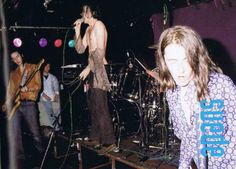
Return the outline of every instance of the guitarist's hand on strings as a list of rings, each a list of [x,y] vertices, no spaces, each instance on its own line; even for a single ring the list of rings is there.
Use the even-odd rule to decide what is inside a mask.
[[[7,111],[7,106],[8,105],[4,104],[2,106],[2,111],[5,112]]]
[[[27,86],[21,88],[21,92],[28,92],[29,90]]]

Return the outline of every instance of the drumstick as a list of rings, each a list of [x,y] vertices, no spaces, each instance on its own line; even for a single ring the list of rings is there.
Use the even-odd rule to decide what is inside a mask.
[[[145,66],[136,58],[135,59],[141,66],[144,70],[147,70]]]

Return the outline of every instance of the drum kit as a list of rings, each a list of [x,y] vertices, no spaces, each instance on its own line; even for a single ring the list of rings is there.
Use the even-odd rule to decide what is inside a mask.
[[[110,93],[109,102],[109,108],[111,113],[113,125],[116,135],[118,139],[118,146],[122,136],[127,136],[136,135],[141,132],[142,138],[141,142],[147,146],[152,146],[161,148],[165,148],[168,143],[169,137],[172,130],[168,126],[168,111],[164,93],[161,93],[159,89],[160,86],[158,81],[146,73],[145,68],[138,59],[132,59],[128,58],[126,64],[110,64],[109,67],[108,76],[112,89]],[[158,74],[158,68],[151,70]],[[138,64],[134,64],[136,60]]]

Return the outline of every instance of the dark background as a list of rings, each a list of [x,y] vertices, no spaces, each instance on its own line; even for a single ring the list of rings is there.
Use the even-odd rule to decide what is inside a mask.
[[[199,32],[207,46],[213,59],[223,70],[228,75],[236,82],[236,50],[235,45],[236,29],[236,0],[190,0],[121,0],[117,1],[105,0],[94,0],[100,8],[102,15],[102,19],[106,26],[109,34],[108,41],[107,58],[114,71],[118,72],[122,66],[126,66],[128,57],[136,57],[149,69],[155,68],[155,50],[149,47],[157,42],[160,35],[164,28],[173,25],[182,24],[191,26]],[[87,53],[80,55],[76,53],[75,49],[68,46],[69,40],[73,39],[74,33],[72,26],[73,22],[80,16],[82,0],[51,0],[48,4],[48,6],[44,6],[45,0],[4,0],[2,9],[5,15],[5,25],[1,22],[1,27],[6,25],[5,29],[1,29],[1,33],[6,33],[8,39],[7,44],[11,49],[13,47],[12,42],[13,38],[18,37],[22,38],[23,44],[18,50],[21,50],[28,62],[38,63],[41,58],[45,58],[52,63],[52,73],[56,75],[61,82],[63,71],[60,66],[71,64],[79,64],[86,65],[87,59]],[[4,88],[3,78],[6,73],[2,68],[7,65],[3,62],[3,46],[1,40],[0,44],[1,90],[1,104],[4,99]],[[45,37],[48,41],[48,45],[43,48],[39,46],[38,42],[41,37]],[[64,43],[59,49],[54,46],[54,39],[61,38]],[[163,25],[163,18],[167,18],[167,24]],[[163,10],[165,5],[167,12]],[[10,65],[12,69],[12,63],[9,61]]]
[[[107,52],[107,58],[114,72],[111,73],[118,73],[121,68],[127,65],[129,55],[132,59],[135,55],[149,70],[155,68],[155,50],[149,47],[157,42],[160,35],[164,28],[173,25],[180,24],[192,26],[202,37],[208,48],[213,59],[223,70],[228,75],[236,82],[236,50],[235,45],[236,29],[236,0],[193,0],[189,1],[183,0],[121,0],[117,1],[105,0],[93,0],[99,7],[102,15],[102,19],[106,26],[109,34]],[[19,36],[23,42],[22,46],[17,49],[24,53],[27,62],[38,63],[41,58],[46,58],[52,65],[52,73],[55,74],[60,81],[64,80],[64,69],[60,69],[62,65],[75,64],[82,64],[81,68],[77,70],[77,75],[87,63],[87,53],[78,55],[74,49],[68,46],[69,40],[73,39],[74,33],[72,26],[73,22],[80,16],[81,6],[85,1],[81,0],[51,0],[45,7],[45,0],[6,0],[2,2],[5,18],[5,29],[1,29],[1,33],[6,33],[8,39],[7,44],[9,48],[13,48],[12,39]],[[3,77],[8,74],[3,68],[5,64],[3,64],[3,46],[1,40],[0,45],[1,89],[0,102],[4,102],[5,87],[3,81]],[[41,37],[45,37],[48,41],[48,45],[43,48],[39,46],[38,42]],[[54,40],[60,37],[63,41],[63,45],[59,48],[54,47]],[[13,68],[12,64],[9,60],[10,70]],[[163,23],[165,18],[167,22],[166,26]],[[63,92],[66,98],[68,93]],[[165,6],[167,11],[163,10]],[[134,63],[139,66],[137,62]]]
[[[107,58],[110,64],[117,63],[122,63],[126,64],[127,58],[127,50],[130,57],[135,56],[146,66],[151,69],[155,67],[155,61],[154,50],[147,47],[157,42],[160,34],[164,28],[163,23],[163,7],[166,6],[168,10],[168,25],[183,24],[191,26],[199,32],[202,37],[207,39],[206,42],[215,41],[207,45],[210,50],[220,55],[221,60],[219,65],[222,67],[232,67],[233,73],[226,73],[233,78],[235,71],[236,54],[234,37],[236,37],[235,29],[236,27],[235,14],[235,0],[214,0],[192,0],[190,1],[184,0],[121,0],[117,1],[105,0],[93,0],[98,5],[102,15],[102,19],[106,26],[109,34],[107,52]],[[21,49],[28,61],[36,63],[43,57],[53,63],[52,67],[52,71],[60,80],[62,77],[60,66],[75,63],[86,64],[87,60],[87,54],[82,55],[78,55],[74,49],[68,46],[69,40],[73,39],[74,31],[71,24],[80,16],[82,2],[83,4],[86,0],[52,0],[44,7],[45,0],[4,0],[3,5],[5,14],[8,39],[9,46],[12,47],[12,39],[19,36],[23,42]],[[48,45],[42,49],[39,45],[38,42],[41,37],[45,37],[48,41]],[[64,41],[64,45],[59,48],[54,47],[54,40],[59,37]],[[27,29],[16,28],[22,26],[31,27]],[[217,46],[221,45],[223,49],[219,50]],[[222,59],[222,55],[228,60]],[[10,27],[15,25],[16,29]]]
[[[146,60],[150,59],[154,59],[153,51],[147,48],[149,45],[153,44],[153,35],[149,18],[155,11],[162,10],[162,3],[153,0],[141,1],[134,0],[124,1],[125,0],[117,1],[100,0],[96,1],[100,8],[102,14],[102,18],[107,28],[109,35],[108,41],[107,56],[110,63],[124,62],[127,58],[126,51],[131,49],[137,57],[145,58]],[[17,36],[22,37],[23,44],[21,48],[28,61],[37,62],[42,55],[57,64],[53,66],[53,72],[59,75],[60,65],[62,65],[62,58],[65,57],[65,64],[78,63],[85,63],[87,60],[85,53],[85,57],[78,57],[78,55],[73,48],[69,48],[67,44],[69,40],[73,39],[74,31],[73,29],[30,29],[16,29],[8,31],[9,39],[9,44],[12,43],[12,39]],[[10,26],[24,26],[67,27],[72,28],[72,23],[80,16],[82,0],[52,0],[49,4],[47,8],[43,6],[44,1],[36,0],[33,1],[29,0],[19,0],[15,2],[18,5],[14,5],[13,1],[7,1],[5,4],[5,10],[7,25]],[[62,38],[66,43],[65,48],[55,48],[53,42],[58,37]],[[50,43],[44,48],[39,47],[38,41],[41,37],[45,37]]]
[[[30,62],[38,62],[41,57],[45,57],[51,62],[55,63],[52,67],[52,72],[57,75],[60,80],[61,77],[60,66],[68,64],[77,63],[86,64],[87,59],[87,55],[80,55],[86,57],[80,57],[73,48],[68,47],[68,41],[73,39],[74,31],[73,29],[60,29],[63,28],[72,28],[72,23],[80,16],[82,0],[53,0],[49,2],[47,7],[44,6],[44,0],[4,0],[4,6],[7,28],[11,28],[11,26],[29,26],[33,28],[29,29],[8,29],[8,45],[12,46],[12,41],[14,37],[21,37],[23,42],[21,49],[25,55],[26,59]],[[127,51],[130,51],[129,55],[135,56],[143,62],[147,67],[151,69],[155,67],[154,49],[147,48],[155,42],[153,31],[157,31],[152,29],[150,18],[153,14],[159,13],[163,13],[163,7],[164,3],[169,9],[170,13],[176,9],[180,9],[188,6],[185,0],[123,0],[116,1],[104,0],[94,0],[98,5],[102,14],[102,19],[107,27],[109,35],[108,41],[107,56],[109,63],[126,63],[127,57]],[[65,43],[64,47],[55,48],[53,43],[56,38],[62,38]],[[39,47],[38,41],[41,37],[45,37],[48,41],[48,45],[43,48]],[[199,4],[201,2],[210,2],[201,0],[198,1],[192,0],[191,5]],[[38,29],[38,27],[47,27],[50,29]],[[163,18],[160,18],[161,23]]]
[[[236,50],[235,46],[236,42],[235,38],[236,36],[236,0],[144,0],[93,0],[99,5],[102,15],[102,19],[106,26],[109,34],[108,40],[107,57],[110,64],[113,68],[118,70],[127,63],[127,52],[130,57],[137,57],[147,68],[152,69],[155,67],[155,50],[149,47],[157,42],[160,35],[164,28],[173,25],[182,24],[191,26],[199,32],[207,46],[213,59],[223,70],[228,75],[236,82]],[[24,54],[28,62],[37,63],[43,57],[47,59],[52,65],[52,73],[56,75],[61,82],[63,71],[60,66],[74,63],[86,65],[87,59],[87,54],[80,55],[76,53],[75,49],[68,46],[69,40],[73,39],[74,31],[72,28],[72,24],[80,15],[82,0],[52,0],[46,8],[44,5],[45,0],[2,0],[3,4],[3,11],[5,15],[5,29],[2,28],[4,20],[0,20],[1,30],[1,37],[5,32],[8,38],[7,43],[10,49],[13,47],[12,42],[13,38],[20,37],[24,44],[19,48]],[[81,87],[74,96],[73,113],[77,113],[73,115],[74,125],[79,125],[78,119],[78,112],[86,106],[79,106],[85,104],[85,96],[81,95],[83,89]],[[5,88],[3,78],[8,73],[2,68],[5,66],[3,62],[3,42],[1,39],[0,43],[0,65],[1,69],[0,80],[0,104],[4,102]],[[1,112],[0,117],[0,134],[5,133],[4,116]],[[48,45],[42,49],[39,45],[38,42],[41,37],[45,37],[48,41]],[[54,47],[54,39],[61,38],[65,43],[59,48]],[[65,103],[68,98],[68,94],[72,89],[65,88],[61,93]],[[163,25],[163,20],[166,16],[163,10],[164,5],[168,10],[167,25]],[[6,141],[0,136],[2,145],[6,145]],[[21,29],[20,26],[30,27],[30,29]],[[69,109],[67,106],[67,116],[69,119]],[[16,29],[11,29],[13,25]],[[10,67],[13,68],[11,64],[9,60]],[[121,66],[115,63],[121,63]]]

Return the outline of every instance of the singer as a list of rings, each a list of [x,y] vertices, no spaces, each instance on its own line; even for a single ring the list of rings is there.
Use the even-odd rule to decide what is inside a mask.
[[[108,151],[115,147],[115,138],[110,115],[108,108],[107,93],[111,88],[107,75],[105,67],[107,63],[105,56],[106,52],[107,40],[108,33],[104,24],[99,18],[100,15],[98,9],[94,4],[87,3],[82,6],[82,12],[81,14],[82,18],[77,19],[74,23],[75,35],[75,39],[76,43],[75,48],[78,53],[83,53],[88,46],[88,54],[89,52],[88,60],[88,64],[86,68],[80,73],[79,77],[84,81],[87,77],[89,84],[88,97],[87,99],[89,111],[91,114],[91,127],[90,138],[94,144],[96,148],[102,148],[102,146],[107,147],[103,153]],[[88,24],[88,26],[83,37],[81,37],[81,24],[83,23]]]

